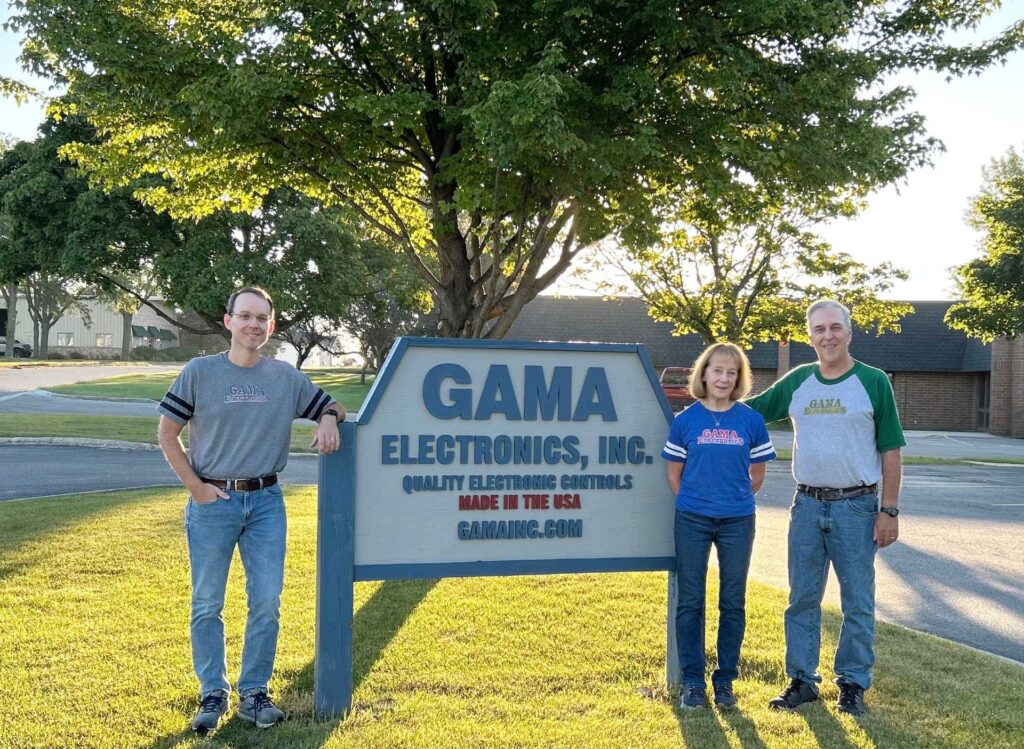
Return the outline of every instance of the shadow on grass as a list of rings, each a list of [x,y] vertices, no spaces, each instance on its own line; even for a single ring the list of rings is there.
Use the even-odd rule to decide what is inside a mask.
[[[437,583],[435,579],[421,580],[394,580],[384,582],[355,614],[353,625],[353,691],[357,690],[411,614]],[[319,721],[313,721],[312,706],[314,663],[311,659],[302,669],[285,676],[288,680],[282,692],[308,706],[308,710],[297,712],[289,722],[266,731],[261,731],[233,716],[211,738],[210,745],[224,745],[233,747],[294,746],[320,747],[342,722],[341,716]],[[168,749],[189,743],[194,736],[187,726],[183,730],[156,738],[145,749]],[[355,703],[353,709],[377,712],[376,706]],[[188,712],[195,706],[174,703],[174,710]]]
[[[22,571],[46,563],[42,557],[45,538],[89,519],[96,515],[152,500],[154,494],[167,491],[164,487],[132,491],[116,491],[78,496],[31,499],[13,502],[0,502],[0,571],[0,580],[14,577]],[[34,544],[40,548],[38,555],[26,549]]]
[[[680,708],[677,702],[674,708],[684,742],[684,747],[720,747],[724,749],[734,746],[722,724],[728,725],[735,733],[736,738],[743,749],[765,749],[766,745],[762,739],[754,722],[744,714],[742,706],[721,710],[710,706],[706,709],[693,711]]]

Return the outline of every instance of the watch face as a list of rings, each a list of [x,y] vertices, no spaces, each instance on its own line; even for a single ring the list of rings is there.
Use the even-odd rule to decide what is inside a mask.
[[[881,508],[881,512],[883,512],[893,517],[897,517],[899,512],[898,508]]]

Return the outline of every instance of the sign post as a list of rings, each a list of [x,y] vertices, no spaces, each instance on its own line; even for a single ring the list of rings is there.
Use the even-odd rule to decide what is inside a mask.
[[[317,558],[317,605],[314,707],[318,716],[340,715],[350,710],[352,691],[353,584],[357,581],[470,576],[668,570],[667,677],[670,684],[679,681],[674,638],[674,507],[660,453],[673,415],[642,345],[401,338],[394,345],[355,421],[343,424],[341,451],[320,459]]]

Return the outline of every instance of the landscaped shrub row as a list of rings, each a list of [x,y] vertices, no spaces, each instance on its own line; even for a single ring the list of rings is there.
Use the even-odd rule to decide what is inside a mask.
[[[187,361],[200,355],[199,349],[192,347],[182,347],[180,346],[161,349],[157,349],[146,346],[140,346],[132,349],[130,357],[134,360],[145,361],[171,361],[178,362]]]

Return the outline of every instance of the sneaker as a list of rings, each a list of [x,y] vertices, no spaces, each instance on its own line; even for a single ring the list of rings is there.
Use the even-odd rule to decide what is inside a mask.
[[[837,703],[838,711],[855,716],[862,716],[866,711],[866,707],[864,701],[864,689],[855,683],[849,682],[839,682],[839,695]]]
[[[718,708],[730,708],[736,706],[736,699],[731,684],[727,683],[713,683],[714,703]]]
[[[266,689],[264,688],[243,695],[238,706],[237,713],[239,717],[253,723],[259,728],[268,728],[286,720],[289,716],[277,707],[269,697]]]
[[[195,732],[202,734],[216,730],[222,716],[227,712],[229,704],[228,692],[219,688],[211,692],[202,698],[197,712],[193,720],[191,728]]]
[[[818,700],[818,692],[810,683],[794,678],[778,697],[769,701],[769,708],[779,710],[793,710],[802,704]]]
[[[705,709],[707,705],[706,691],[703,685],[697,686],[684,686],[680,702],[680,708],[691,710],[698,709]]]

